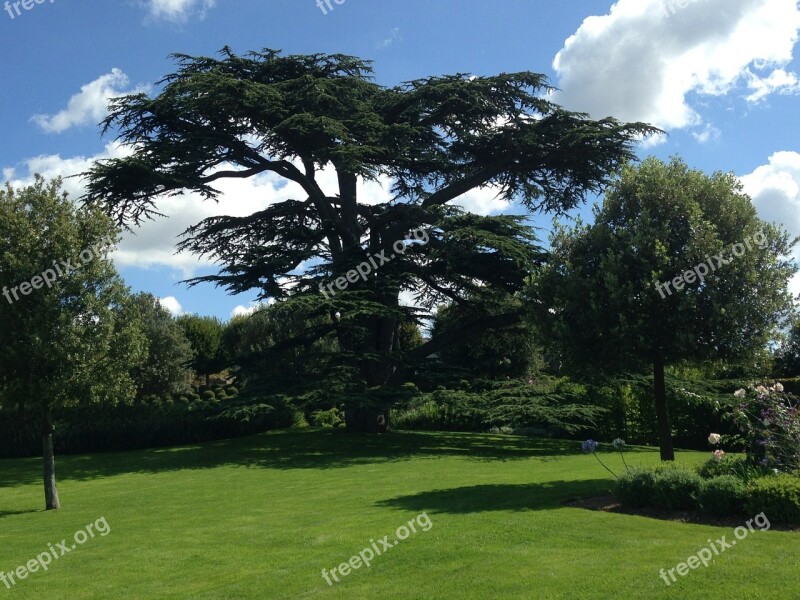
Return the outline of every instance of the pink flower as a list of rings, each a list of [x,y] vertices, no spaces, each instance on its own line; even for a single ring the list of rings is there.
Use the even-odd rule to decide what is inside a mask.
[[[719,461],[723,459],[726,453],[722,450],[719,450],[719,449],[714,451],[713,455],[715,460]]]

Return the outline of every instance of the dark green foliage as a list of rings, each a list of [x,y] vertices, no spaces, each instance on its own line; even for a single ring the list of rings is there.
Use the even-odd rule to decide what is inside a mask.
[[[130,308],[146,339],[146,356],[141,364],[134,366],[132,374],[138,395],[161,395],[187,392],[189,388],[190,373],[187,365],[192,359],[192,349],[183,329],[166,309],[161,306],[157,298],[151,294],[141,293],[132,297]]]
[[[687,510],[696,506],[696,499],[702,480],[696,472],[680,468],[664,468],[655,470],[655,480],[653,490],[653,502],[655,506],[670,510]]]
[[[219,320],[214,317],[210,317],[195,315],[183,315],[177,318],[177,322],[183,329],[185,335],[191,345],[192,355],[189,365],[199,374],[205,377],[207,386],[211,375],[218,372],[224,368],[224,360],[221,353],[220,346],[222,337],[223,327]]]
[[[499,197],[531,211],[568,211],[602,188],[624,163],[633,158],[636,139],[658,131],[642,123],[623,124],[610,117],[596,121],[547,101],[548,81],[542,74],[523,72],[476,77],[460,74],[423,78],[390,88],[375,83],[370,62],[343,55],[286,56],[270,48],[240,56],[226,46],[218,58],[177,55],[178,71],[165,77],[157,97],[136,94],[114,99],[104,127],[118,131],[121,142],[134,148],[134,154],[97,163],[89,170],[86,203],[99,204],[119,222],[132,226],[158,214],[159,198],[191,191],[213,200],[218,194],[217,180],[272,174],[303,189],[300,198],[275,203],[249,216],[214,216],[188,228],[179,248],[220,262],[220,272],[193,279],[191,283],[211,282],[235,293],[255,290],[261,300],[274,299],[302,316],[300,329],[290,322],[291,335],[270,344],[267,363],[284,381],[314,385],[335,379],[337,388],[353,385],[356,395],[346,395],[348,428],[379,431],[388,428],[388,407],[377,388],[398,388],[422,362],[464,336],[515,325],[522,317],[520,310],[486,316],[423,343],[401,329],[430,318],[434,307],[445,302],[479,305],[486,296],[519,292],[544,257],[525,215],[483,216],[461,212],[448,204],[473,189],[491,186]],[[393,258],[377,271],[351,281],[346,291],[320,291],[368,259],[386,253]],[[392,201],[368,205],[359,199],[359,183],[382,177],[393,180]],[[300,352],[311,353],[311,377],[292,377],[296,372],[279,372],[282,355]],[[252,364],[248,377],[249,392],[278,384]],[[325,193],[318,178],[323,168],[335,170],[339,189]],[[399,305],[401,291],[413,289],[420,309]]]
[[[243,436],[273,429],[289,427],[296,423],[295,410],[287,398],[276,396],[260,399],[247,404],[231,399],[221,402],[196,399],[188,403],[164,403],[159,401],[147,404],[107,406],[108,405],[61,407],[54,416],[57,434],[54,438],[57,453],[69,454],[127,450],[154,447],[162,447]],[[21,426],[8,412],[0,412],[0,457],[15,456],[13,432],[21,428],[23,443],[16,455],[35,456],[41,452],[40,425],[35,418],[27,417]]]
[[[439,355],[441,361],[447,368],[461,370],[466,376],[489,379],[526,378],[540,371],[543,365],[540,350],[536,342],[537,335],[533,326],[524,319],[512,326],[488,332],[479,332],[470,336],[459,337],[442,349]],[[494,298],[484,298],[482,302],[463,305],[452,304],[440,307],[433,322],[433,335],[444,334],[469,322],[492,317],[519,309],[521,305],[520,299],[505,295]]]
[[[800,316],[795,320],[787,338],[778,350],[775,364],[776,376],[792,378],[800,377]],[[791,391],[787,387],[787,391]]]
[[[313,413],[311,417],[311,425],[318,427],[325,427],[329,428],[333,427],[337,427],[343,424],[344,422],[338,409],[335,407],[328,410],[320,410]]]
[[[620,502],[623,506],[633,508],[641,508],[653,505],[654,501],[654,493],[656,474],[651,470],[631,468],[624,470],[615,483],[614,492],[615,499]]]
[[[770,470],[750,463],[745,457],[726,457],[720,460],[717,460],[713,458],[702,464],[697,470],[699,475],[705,479],[728,475],[734,476],[745,482],[770,474]]]
[[[216,399],[216,396],[213,390],[206,390],[201,393],[202,400],[203,399],[208,401],[212,401]]]
[[[588,429],[604,413],[604,409],[581,404],[580,400],[566,384],[547,381],[533,382],[477,380],[473,382],[465,382],[457,389],[441,389],[419,394],[395,417],[395,425],[399,428],[457,431],[487,431],[494,427],[537,427],[548,430],[553,435],[573,434]]]
[[[747,484],[741,479],[732,475],[723,475],[701,481],[697,494],[697,504],[702,511],[708,514],[721,517],[732,516],[740,516],[744,514],[744,508],[747,497]]]
[[[783,475],[763,477],[750,483],[748,489],[748,499],[746,503],[746,509],[748,513],[754,515],[763,512],[771,522],[775,522],[793,525],[800,525],[800,477],[783,474]]]

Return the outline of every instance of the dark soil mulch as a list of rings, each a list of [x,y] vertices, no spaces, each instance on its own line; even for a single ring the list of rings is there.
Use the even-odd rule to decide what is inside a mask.
[[[729,527],[733,528],[743,525],[747,519],[743,517],[727,517],[723,518],[710,516],[695,510],[683,511],[673,511],[652,507],[635,509],[637,508],[625,508],[610,495],[566,500],[563,505],[573,507],[605,512],[632,515],[676,522],[697,524]],[[800,525],[794,527],[771,523],[770,529],[785,531],[800,532]]]

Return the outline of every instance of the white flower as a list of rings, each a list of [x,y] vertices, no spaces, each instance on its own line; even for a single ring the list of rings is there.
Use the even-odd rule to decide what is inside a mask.
[[[743,398],[746,396],[746,392],[745,389],[738,389],[734,394],[735,397],[738,398]]]
[[[776,383],[774,387],[777,392],[782,393],[784,390],[784,386],[780,383]]]
[[[708,440],[711,445],[715,445],[719,443],[721,440],[721,435],[719,434],[713,433],[709,435]]]
[[[760,395],[765,395],[769,392],[768,391],[763,385],[758,385],[760,386],[757,386],[755,391]]]

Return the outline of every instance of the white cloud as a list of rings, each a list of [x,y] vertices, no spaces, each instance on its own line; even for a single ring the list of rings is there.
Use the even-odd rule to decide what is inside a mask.
[[[272,305],[274,303],[274,299],[270,298],[265,302],[251,302],[249,306],[237,305],[231,312],[231,317],[244,316],[248,316],[252,314],[257,310],[264,307]]]
[[[775,69],[767,78],[760,78],[748,71],[748,87],[755,91],[746,97],[747,101],[753,103],[758,103],[772,93],[789,94],[800,92],[800,82],[796,74],[787,72],[782,69]]]
[[[746,193],[752,198],[760,217],[767,221],[782,224],[792,236],[800,236],[800,152],[784,151],[773,154],[769,159],[769,164],[760,166],[751,173],[740,177]],[[792,290],[795,295],[800,294],[800,274],[792,281]],[[800,248],[796,248],[795,258],[800,260]]]
[[[182,314],[183,310],[181,305],[178,300],[174,297],[170,296],[171,297],[160,298],[159,302],[162,307],[166,309],[174,316],[178,316]]]
[[[721,134],[720,130],[710,124],[706,124],[704,130],[692,132],[693,137],[700,143],[705,143],[711,139],[715,139],[719,138]]]
[[[777,91],[786,91],[796,84],[796,77],[780,68],[790,63],[800,27],[800,11],[795,0],[696,0],[687,4],[686,0],[618,0],[607,15],[588,17],[554,58],[553,66],[558,75],[561,91],[554,94],[554,99],[571,109],[587,112],[596,118],[611,116],[627,121],[646,121],[668,129],[702,127],[705,121],[692,101],[693,96],[721,96],[746,87],[753,91],[746,99],[752,104]]]
[[[216,5],[216,0],[147,0],[146,3],[149,13],[153,18],[166,20],[176,22],[185,22],[190,16],[197,15],[204,19],[206,11],[212,8]]]
[[[132,90],[125,90],[129,85],[129,78],[120,69],[114,68],[112,71],[81,87],[81,91],[71,97],[66,108],[53,115],[36,114],[30,119],[48,133],[60,133],[74,126],[90,124],[95,125],[106,117],[109,100],[123,95],[143,91],[147,88],[139,87]]]
[[[399,28],[393,28],[390,33],[389,36],[377,44],[376,49],[383,49],[387,48],[393,44],[397,41],[402,41]]]
[[[469,212],[485,216],[502,212],[507,209],[511,204],[507,201],[497,197],[500,188],[490,186],[480,188],[476,188],[455,199],[452,203],[460,207]]]

